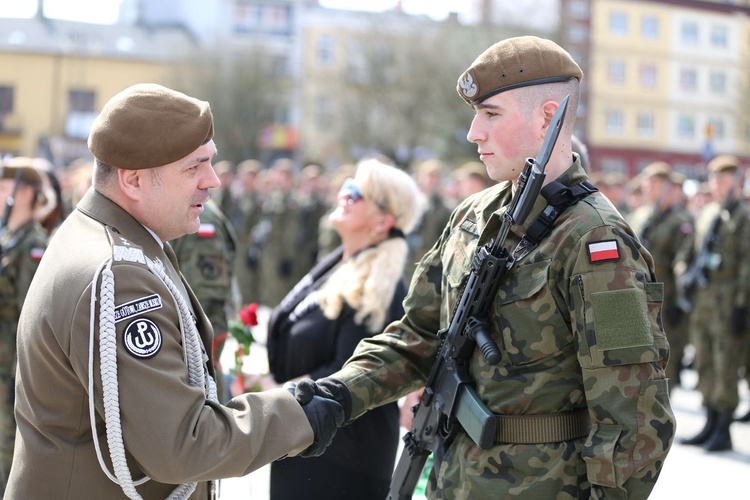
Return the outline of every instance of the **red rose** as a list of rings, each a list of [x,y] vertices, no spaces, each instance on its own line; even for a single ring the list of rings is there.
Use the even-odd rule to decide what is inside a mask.
[[[257,303],[250,303],[242,309],[239,313],[239,317],[243,324],[249,326],[256,326],[258,323],[257,314],[257,310],[258,306]]]

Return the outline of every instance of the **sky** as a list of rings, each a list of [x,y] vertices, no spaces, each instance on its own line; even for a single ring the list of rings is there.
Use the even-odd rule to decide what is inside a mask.
[[[112,24],[116,22],[118,10],[121,0],[45,0],[45,9],[47,16],[53,18],[104,24]],[[437,20],[445,19],[451,11],[461,12],[470,2],[466,0],[401,0],[402,8],[408,14],[425,14]],[[397,0],[320,0],[321,5],[328,8],[380,11],[393,8],[398,2]],[[36,11],[37,0],[1,0],[0,5],[0,17],[32,17]]]

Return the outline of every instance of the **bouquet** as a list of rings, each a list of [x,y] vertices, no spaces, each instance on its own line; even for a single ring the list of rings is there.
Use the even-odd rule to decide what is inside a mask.
[[[215,350],[217,345],[231,335],[237,341],[238,346],[234,353],[234,357],[235,365],[229,370],[236,378],[243,392],[248,390],[245,386],[245,380],[242,369],[245,356],[249,355],[251,345],[255,340],[250,327],[258,325],[257,312],[258,307],[257,303],[250,303],[240,310],[236,319],[228,321],[228,332],[216,337],[213,345]],[[215,355],[213,359],[217,359]]]

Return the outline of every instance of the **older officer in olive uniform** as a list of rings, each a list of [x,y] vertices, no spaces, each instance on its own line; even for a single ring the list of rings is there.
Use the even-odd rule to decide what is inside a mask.
[[[704,250],[707,257],[704,269],[706,282],[695,288],[692,312],[690,316],[691,339],[696,351],[695,365],[698,375],[698,388],[702,395],[707,414],[705,426],[696,436],[681,440],[683,444],[701,445],[708,451],[721,451],[733,449],[729,429],[733,419],[733,414],[739,404],[738,371],[743,366],[750,335],[748,331],[748,299],[750,292],[750,210],[741,198],[742,180],[737,157],[722,154],[708,163],[709,185],[714,201],[703,207],[696,218],[693,260]]]
[[[521,253],[490,307],[490,331],[502,354],[498,365],[489,365],[476,349],[468,367],[480,398],[496,417],[501,432],[490,449],[480,449],[462,428],[443,452],[436,454],[427,496],[439,498],[646,498],[652,490],[672,442],[674,423],[664,371],[669,347],[661,326],[662,284],[655,281],[652,260],[627,224],[602,195],[596,191],[565,210],[536,248]],[[424,384],[441,341],[435,333],[448,324],[470,269],[475,249],[497,235],[513,186],[527,158],[537,156],[559,101],[570,94],[566,119],[547,167],[547,182],[554,180],[573,189],[587,179],[577,157],[570,150],[582,71],[567,52],[549,40],[526,36],[501,41],[484,52],[458,80],[458,93],[476,111],[467,139],[477,144],[479,155],[497,185],[471,196],[456,208],[440,239],[420,262],[404,303],[405,315],[382,334],[363,341],[342,370],[316,382],[299,381],[296,394],[301,400],[313,390],[342,402],[349,421],[369,409],[402,396]],[[522,227],[514,226],[505,245],[512,251],[548,202],[540,195]],[[565,432],[547,434],[547,423]],[[530,434],[547,437],[528,440]]]
[[[225,342],[224,338],[218,341],[218,336],[228,331],[228,318],[236,315],[239,306],[237,298],[238,292],[235,285],[235,277],[233,265],[236,251],[236,236],[230,223],[214,201],[210,200],[204,206],[204,211],[200,218],[200,225],[197,232],[185,235],[171,242],[183,275],[194,292],[197,299],[207,316],[217,338],[212,348],[215,368],[220,369],[219,361]],[[216,380],[219,399],[223,404],[227,402],[229,393],[223,373],[216,373]]]
[[[35,165],[39,159],[16,157],[5,162],[0,173],[0,218],[3,222],[0,232],[0,493],[5,490],[12,462],[16,426],[13,412],[16,353],[16,333],[20,312],[32,279],[47,246],[48,239],[44,230],[34,217],[36,210],[45,203],[42,174]]]
[[[19,321],[16,395],[17,443],[6,497],[22,499],[208,498],[211,479],[242,475],[287,454],[317,455],[332,436],[318,431],[325,401],[321,398],[302,408],[287,390],[241,395],[222,407],[217,400],[211,356],[212,328],[186,281],[181,278],[169,240],[199,230],[199,219],[211,189],[219,184],[210,162],[216,153],[213,137],[213,121],[209,104],[156,84],[137,84],[111,98],[93,124],[88,146],[96,159],[94,184],[56,233],[30,287]]]
[[[648,165],[641,173],[643,195],[646,203],[643,210],[637,210],[630,215],[631,226],[654,259],[656,277],[664,283],[664,311],[663,318],[666,332],[670,345],[671,356],[666,371],[671,389],[679,385],[681,357],[688,340],[688,315],[680,308],[677,279],[675,269],[679,272],[680,264],[691,250],[693,239],[693,222],[692,217],[685,207],[680,196],[682,189],[680,176],[666,162],[655,162]]]

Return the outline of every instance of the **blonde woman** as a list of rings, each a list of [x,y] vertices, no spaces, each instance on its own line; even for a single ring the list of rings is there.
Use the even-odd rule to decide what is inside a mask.
[[[355,176],[344,183],[338,195],[337,206],[329,218],[343,242],[340,247],[322,259],[294,288],[272,312],[269,325],[268,348],[271,376],[262,382],[265,387],[304,377],[320,378],[331,374],[342,366],[362,338],[370,337],[403,315],[402,301],[408,289],[402,277],[408,251],[405,235],[412,230],[419,216],[420,195],[415,181],[406,173],[379,160],[366,160],[357,166]],[[382,499],[386,497],[398,447],[399,411],[395,402],[370,412],[338,432],[332,444],[322,456],[312,459],[289,458],[273,463],[271,470],[271,496],[273,500],[305,498]]]

